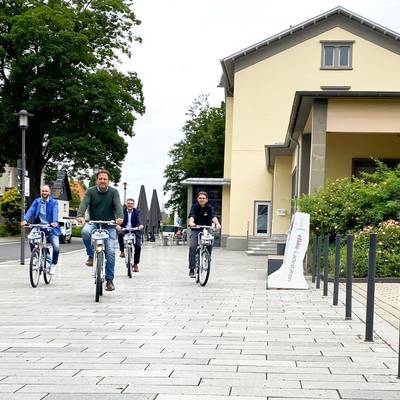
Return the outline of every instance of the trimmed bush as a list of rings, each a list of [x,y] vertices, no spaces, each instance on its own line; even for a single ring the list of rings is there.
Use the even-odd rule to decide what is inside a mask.
[[[81,233],[83,226],[73,226],[72,229],[72,237],[81,237]]]

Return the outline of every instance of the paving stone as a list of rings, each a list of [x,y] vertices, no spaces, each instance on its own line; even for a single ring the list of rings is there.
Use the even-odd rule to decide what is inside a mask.
[[[385,335],[392,326],[381,321],[376,325],[375,342],[364,342],[365,325],[357,313],[361,307],[355,302],[353,320],[345,321],[343,304],[333,308],[330,296],[324,299],[320,290],[294,291],[265,290],[265,260],[247,257],[242,253],[215,249],[210,280],[206,287],[200,287],[186,276],[187,247],[159,246],[145,243],[140,273],[128,280],[122,259],[117,259],[116,292],[105,292],[99,303],[94,303],[94,285],[88,269],[82,266],[85,256],[83,251],[62,256],[62,266],[49,286],[41,284],[34,290],[29,285],[26,266],[2,265],[6,272],[12,270],[8,284],[0,293],[2,316],[0,324],[0,400],[100,400],[210,400],[337,399],[341,396],[347,400],[380,400],[384,393],[389,400],[399,393],[396,366],[397,354]],[[53,304],[44,313],[43,303]]]

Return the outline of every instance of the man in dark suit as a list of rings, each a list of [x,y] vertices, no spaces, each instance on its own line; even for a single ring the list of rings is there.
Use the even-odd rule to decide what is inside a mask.
[[[126,200],[126,207],[124,210],[124,215],[123,222],[120,228],[117,225],[117,230],[121,231],[121,228],[139,228],[141,231],[144,227],[140,218],[140,212],[134,208],[135,203],[134,199],[130,198]],[[139,272],[139,268],[138,265],[140,261],[141,245],[141,235],[139,231],[136,231],[136,242],[134,246],[135,247],[133,272]],[[124,257],[124,238],[125,232],[119,232],[118,237],[120,252],[120,257]]]

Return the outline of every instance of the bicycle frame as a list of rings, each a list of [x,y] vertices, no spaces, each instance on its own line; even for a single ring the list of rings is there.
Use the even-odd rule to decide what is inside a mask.
[[[33,247],[39,249],[39,254],[40,268],[43,268],[44,249],[48,247],[46,233],[43,229],[49,229],[51,225],[45,224],[32,224],[25,226],[28,228],[33,228],[27,236],[28,240],[35,246]]]
[[[94,225],[99,225],[99,227],[94,229],[91,233],[92,244],[94,249],[94,253],[95,253],[97,257],[99,253],[105,253],[105,241],[109,238],[109,234],[108,230],[102,227],[102,225],[109,225],[109,221],[89,221],[89,224]],[[101,279],[104,280],[105,272],[105,267],[104,256],[103,258]],[[92,273],[93,278],[97,277],[96,276],[96,271],[97,265],[93,262]]]

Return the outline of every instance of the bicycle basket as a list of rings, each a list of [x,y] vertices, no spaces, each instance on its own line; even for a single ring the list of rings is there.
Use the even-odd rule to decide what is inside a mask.
[[[30,232],[27,237],[30,240],[40,240],[41,238],[41,233],[40,229],[37,228],[33,228]]]
[[[126,234],[125,234],[124,238],[124,242],[132,241],[134,244],[136,240],[136,237],[134,233],[128,233]]]
[[[202,234],[201,239],[201,243],[204,245],[209,246],[213,244],[214,238],[215,237],[208,233],[206,234]]]
[[[95,240],[104,240],[109,238],[109,234],[108,231],[104,230],[94,230],[92,234],[92,239]]]

